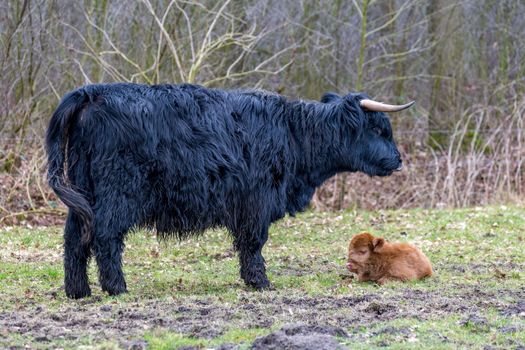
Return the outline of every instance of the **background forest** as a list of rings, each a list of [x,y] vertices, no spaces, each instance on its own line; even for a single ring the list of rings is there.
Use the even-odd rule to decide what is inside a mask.
[[[45,183],[45,157],[43,137],[47,123],[61,96],[69,90],[87,83],[125,81],[154,84],[190,82],[218,88],[260,88],[275,91],[291,98],[319,99],[326,90],[341,93],[363,91],[375,99],[398,104],[413,99],[418,102],[414,108],[391,116],[397,141],[404,155],[405,170],[388,178],[369,178],[361,174],[344,174],[331,179],[316,193],[313,206],[319,209],[433,207],[482,205],[498,202],[519,202],[525,193],[525,20],[525,2],[520,0],[246,0],[230,1],[138,0],[121,1],[101,0],[10,0],[0,2],[0,223],[36,220],[37,214],[64,212]]]

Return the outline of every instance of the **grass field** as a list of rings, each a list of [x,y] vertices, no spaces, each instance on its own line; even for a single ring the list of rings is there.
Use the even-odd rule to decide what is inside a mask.
[[[181,242],[158,242],[152,232],[138,231],[128,237],[124,260],[129,294],[110,298],[99,290],[94,261],[89,268],[93,297],[78,301],[68,300],[63,292],[62,247],[61,227],[40,228],[6,227],[0,229],[0,348],[79,348],[90,349],[149,348],[153,349],[190,348],[249,348],[255,338],[274,332],[288,324],[335,326],[347,332],[334,338],[342,345],[354,349],[384,348],[399,349],[433,349],[482,348],[524,349],[525,343],[525,207],[503,206],[454,210],[427,210],[326,213],[311,212],[283,220],[272,226],[269,242],[264,250],[269,276],[276,289],[260,293],[246,289],[238,275],[238,262],[229,238],[224,231],[211,231],[200,237]],[[347,242],[352,235],[364,229],[393,241],[408,241],[417,245],[428,255],[434,266],[435,276],[427,280],[406,284],[396,283],[381,287],[374,284],[358,283],[348,275],[344,267]]]

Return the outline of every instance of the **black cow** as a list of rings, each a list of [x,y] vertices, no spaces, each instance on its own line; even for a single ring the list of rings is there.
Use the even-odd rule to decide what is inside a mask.
[[[377,103],[360,94],[341,96],[332,93],[324,95],[322,102],[290,101],[280,95],[259,91],[226,91],[187,84],[150,86],[135,84],[118,83],[89,85],[67,93],[51,119],[46,138],[49,167],[48,176],[50,185],[58,196],[69,208],[65,229],[65,288],[67,296],[76,299],[91,294],[86,269],[90,255],[94,254],[98,265],[101,288],[113,296],[126,291],[121,259],[126,233],[133,227],[154,227],[161,237],[174,236],[181,238],[200,233],[211,227],[226,227],[233,236],[235,249],[239,252],[241,276],[247,285],[261,290],[270,287],[261,251],[267,239],[270,224],[288,214],[293,215],[307,206],[316,188],[335,173],[360,171],[370,175],[386,176],[401,168],[401,159],[392,136],[391,125],[383,111],[397,111],[410,105],[394,106]]]

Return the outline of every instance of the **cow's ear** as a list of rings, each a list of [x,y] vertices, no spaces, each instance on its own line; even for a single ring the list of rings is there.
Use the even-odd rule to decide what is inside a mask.
[[[345,118],[353,130],[359,130],[363,128],[366,121],[366,113],[360,106],[359,101],[366,95],[360,94],[349,94],[344,97],[344,102],[345,103],[341,104],[343,114]]]
[[[321,101],[323,103],[330,103],[341,99],[341,96],[335,93],[331,92],[327,92],[322,96]]]
[[[384,238],[374,238],[372,242],[373,246],[373,250],[377,250],[381,248],[384,244],[385,242]]]

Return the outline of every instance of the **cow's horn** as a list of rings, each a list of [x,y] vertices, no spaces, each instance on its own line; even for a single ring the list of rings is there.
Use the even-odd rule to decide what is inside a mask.
[[[383,103],[368,99],[362,99],[364,100],[360,100],[360,106],[370,111],[383,112],[397,112],[408,108],[412,106],[415,102],[415,101],[410,102],[406,104],[400,105],[392,105]]]

